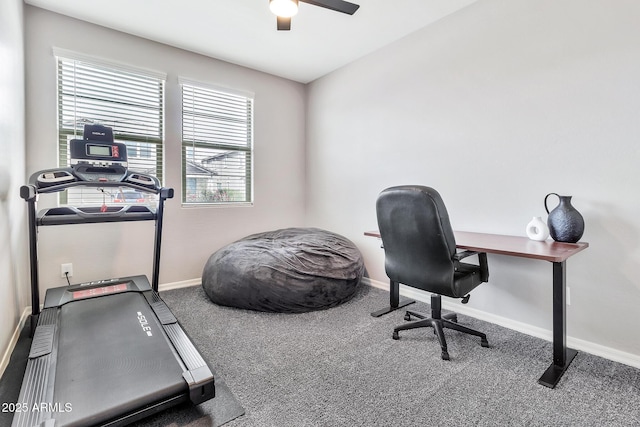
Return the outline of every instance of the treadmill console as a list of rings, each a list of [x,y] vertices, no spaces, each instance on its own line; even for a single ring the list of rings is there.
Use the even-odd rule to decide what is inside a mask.
[[[125,144],[114,142],[113,132],[111,128],[101,125],[85,125],[83,133],[83,139],[74,139],[69,142],[71,168],[74,174],[83,181],[112,182],[119,182],[126,176],[128,167],[127,158],[127,149]]]
[[[156,177],[142,173],[128,170],[127,147],[124,143],[115,142],[111,128],[100,125],[85,125],[83,139],[73,139],[69,141],[70,167],[45,170],[38,172],[31,177],[31,182],[37,190],[59,191],[68,187],[84,183],[95,186],[116,186],[122,183],[134,188],[142,188],[150,192],[157,192],[161,185]]]
[[[126,176],[128,166],[126,145],[122,143],[110,142],[99,142],[85,139],[81,140],[75,139],[70,141],[70,161],[71,167],[76,175],[84,181],[113,182],[119,182]]]

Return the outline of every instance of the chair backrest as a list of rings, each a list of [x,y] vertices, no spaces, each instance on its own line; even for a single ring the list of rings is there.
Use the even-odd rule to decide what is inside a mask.
[[[455,239],[446,208],[438,192],[432,188],[424,186],[398,186],[386,189],[379,195],[376,205],[377,219],[385,253],[385,267],[388,277],[393,281],[431,292],[447,295],[453,294],[454,270],[454,256],[456,252]]]

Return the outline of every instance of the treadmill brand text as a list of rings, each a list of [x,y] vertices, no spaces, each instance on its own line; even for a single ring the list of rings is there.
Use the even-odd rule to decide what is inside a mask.
[[[151,328],[150,327],[148,322],[146,318],[141,312],[137,312],[137,317],[142,329],[147,335],[148,336],[152,336]]]

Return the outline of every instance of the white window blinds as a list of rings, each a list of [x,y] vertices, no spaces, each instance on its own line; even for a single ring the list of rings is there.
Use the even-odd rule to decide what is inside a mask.
[[[59,139],[59,166],[64,167],[69,165],[69,140],[82,138],[85,124],[101,124],[112,128],[115,141],[125,143],[127,147],[129,169],[135,171],[157,176],[162,181],[164,76],[140,71],[89,59],[58,56],[58,117]],[[117,202],[122,196],[123,189],[107,189],[103,192],[94,188],[77,187],[69,190],[61,196],[61,203],[76,205]],[[133,198],[138,202],[145,202],[149,199]]]
[[[206,203],[211,204],[252,203],[253,199],[252,165],[253,149],[253,134],[252,130],[253,112],[253,100],[251,96],[229,92],[181,80],[182,90],[182,137],[183,203]]]

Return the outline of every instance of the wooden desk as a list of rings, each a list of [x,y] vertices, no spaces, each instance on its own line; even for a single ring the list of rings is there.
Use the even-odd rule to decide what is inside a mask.
[[[548,240],[543,242],[533,241],[525,237],[455,231],[456,244],[458,248],[467,250],[550,261],[553,265],[553,361],[537,382],[553,389],[578,352],[566,347],[566,260],[589,246],[587,242],[569,243],[562,243]],[[380,238],[380,233],[376,231],[364,232],[368,236]],[[393,308],[394,298],[391,298]]]

